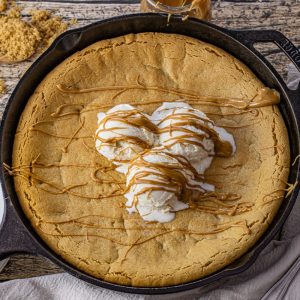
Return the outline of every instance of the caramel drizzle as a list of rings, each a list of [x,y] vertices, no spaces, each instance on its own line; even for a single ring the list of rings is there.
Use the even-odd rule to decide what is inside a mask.
[[[63,117],[71,114],[69,113],[61,113],[61,110],[65,108],[65,107],[69,105],[63,105],[59,107],[56,112],[52,114],[52,117]],[[72,140],[73,138],[77,138],[75,136],[77,132],[70,138],[70,137],[56,135],[43,131],[40,129],[35,129],[35,130],[43,132],[43,133],[51,135],[56,137],[60,137]],[[71,192],[68,190],[72,188],[73,187],[68,187],[67,190],[62,189],[61,188],[59,193],[67,192]],[[93,173],[92,176],[91,176],[94,181],[98,181],[99,180],[95,174],[97,173]],[[135,125],[138,126],[144,125],[145,121],[146,120],[142,120],[142,122],[139,122]],[[207,209],[207,212],[215,213],[219,213],[215,211],[211,211],[211,209]],[[73,105],[83,107],[83,105],[77,104]],[[153,124],[151,122],[151,125],[149,125],[145,127],[149,127]],[[106,181],[104,182],[111,183],[111,181],[110,181]],[[88,137],[81,137],[84,138],[90,138]],[[98,106],[94,106],[98,108],[100,107]],[[199,210],[202,208],[198,207]],[[118,183],[116,184],[120,184],[122,183]],[[51,191],[47,191],[50,192],[51,194]],[[74,112],[70,113],[73,114],[73,113]],[[78,114],[78,112],[75,113]],[[115,196],[115,195],[116,194],[112,195]],[[240,112],[243,113],[245,112]],[[100,181],[103,182],[105,181]]]
[[[100,167],[99,167],[93,171],[91,175],[91,179],[95,182],[103,184],[104,183],[116,184],[122,192],[122,190],[124,190],[125,189],[121,187],[121,185],[125,185],[125,182],[119,182],[114,179],[112,175],[110,175],[107,171]],[[97,174],[100,172],[103,173],[104,170],[105,175],[111,178],[111,180],[102,179],[98,178]]]
[[[131,187],[138,184],[148,184],[151,186],[145,187],[137,193],[135,193],[131,207],[135,207],[136,211],[139,209],[137,207],[140,195],[147,193],[149,197],[153,191],[164,191],[173,193],[178,196],[182,194],[183,190],[187,189],[188,182],[185,176],[178,169],[183,166],[179,164],[178,165],[169,163],[149,163],[144,159],[143,154],[148,154],[144,152],[137,159],[133,161],[129,169],[128,174],[132,168],[137,167],[138,169],[127,185],[127,191],[130,191]],[[155,179],[146,179],[150,175],[155,175]],[[143,166],[153,171],[142,171]]]
[[[133,183],[136,182],[150,183],[151,182],[142,178],[148,174],[139,174],[136,179],[132,181],[130,185],[125,189],[120,186],[126,184],[123,182],[117,182],[115,179],[111,180],[102,180],[97,177],[97,172],[101,171],[105,171],[107,176],[109,171],[114,170],[116,166],[108,167],[97,167],[92,173],[91,177],[94,177],[94,181],[100,181],[103,183],[116,184],[119,188],[110,194],[106,195],[96,195],[92,196],[75,193],[72,189],[83,186],[86,186],[88,183],[73,185],[63,188],[56,184],[42,178],[31,172],[25,171],[23,169],[30,169],[31,166],[48,168],[57,167],[77,167],[76,165],[70,164],[58,164],[60,163],[48,164],[38,163],[37,161],[33,161],[33,163],[29,165],[11,167],[4,163],[3,164],[6,171],[12,176],[16,176],[24,178],[25,180],[29,180],[29,178],[36,183],[43,183],[54,189],[54,191],[43,187],[40,185],[36,187],[50,194],[59,195],[65,193],[80,198],[101,200],[124,195],[130,188]],[[232,211],[237,204],[237,208],[234,213],[237,214],[244,212],[246,208],[250,208],[251,204],[243,203],[239,203],[227,205],[221,202],[230,201],[236,201],[240,199],[240,195],[232,194],[213,193],[209,192],[210,193],[202,193],[195,198],[194,202],[189,202],[199,211],[214,214],[232,215]],[[155,184],[160,184],[164,181],[174,181],[173,175],[176,173],[176,182],[181,186],[185,184],[186,180],[182,174],[178,174],[178,170],[172,170],[171,174],[167,172],[171,166],[164,166],[164,164],[157,165],[163,173],[159,180],[151,183]],[[197,202],[201,201],[218,205],[213,209],[209,206],[197,206]],[[189,168],[193,170],[193,166],[189,166],[189,162],[182,160],[182,163],[185,164],[185,168]],[[160,191],[163,188],[174,193],[174,189],[166,189],[166,182],[163,186],[159,186]],[[154,187],[147,190],[144,190],[140,193],[147,192],[152,192],[159,187]],[[92,168],[95,166],[89,165],[78,165],[83,168],[87,167]],[[196,170],[192,171],[197,175],[199,179],[203,179],[202,175],[198,175]],[[133,205],[137,205],[138,203],[137,198]],[[116,191],[122,191],[122,193],[116,193]],[[180,192],[178,188],[177,188],[178,195]],[[223,206],[219,209],[217,206]],[[138,198],[140,194],[136,194]]]
[[[67,144],[62,148],[62,152],[67,153],[68,148],[71,143],[75,138],[79,131],[83,128],[84,124],[84,119],[82,122],[80,119],[80,124],[79,126],[71,137]]]
[[[223,128],[238,129],[246,127],[251,126],[258,124],[260,124],[260,121],[259,120],[253,123],[246,124],[240,125],[232,125],[218,124],[218,126]]]
[[[235,205],[231,205],[230,207],[226,208],[211,206],[204,206],[192,204],[189,205],[189,208],[198,211],[208,213],[215,215],[227,215],[229,216],[238,215],[251,210],[253,205],[252,203],[250,204],[239,203]]]
[[[43,179],[30,172],[22,171],[22,170],[34,167],[43,167],[47,168],[56,167],[81,167],[85,168],[88,167],[92,168],[96,166],[92,165],[85,165],[63,164],[58,163],[48,164],[37,162],[39,155],[32,161],[31,165],[26,165],[11,167],[4,163],[2,164],[11,176],[19,176],[25,179],[30,179],[40,183],[44,183],[59,191],[57,192],[52,191],[39,186],[38,188],[55,195],[66,193],[80,198],[93,199],[104,199],[119,196],[123,196],[130,188],[133,183],[150,183],[155,184],[160,183],[164,183],[164,186],[150,188],[149,190],[144,190],[136,197],[145,192],[152,192],[153,190],[162,188],[174,192],[164,187],[168,180],[170,182],[174,181],[174,173],[176,178],[174,183],[183,186],[188,184],[184,176],[174,168],[174,164],[168,165],[158,163],[154,166],[160,169],[160,173],[156,173],[159,175],[163,174],[160,179],[164,181],[157,180],[159,181],[144,180],[143,177],[147,176],[147,173],[139,173],[134,180],[132,180],[127,189],[121,194],[112,193],[101,197],[97,196],[93,196],[81,195],[70,190],[75,188],[87,185],[87,183],[74,185],[63,188],[60,188],[58,185]],[[199,211],[214,214],[224,214],[229,215],[238,214],[247,211],[251,208],[252,204],[250,203],[224,204],[225,201],[234,201],[239,200],[241,196],[234,194],[223,194],[214,192],[210,192],[199,195],[194,203],[190,202],[191,207]],[[184,168],[189,168],[198,179],[204,179],[203,175],[199,175],[195,169],[190,165],[189,161],[185,159],[185,157],[181,156],[181,162],[184,166]],[[94,179],[98,181],[97,172],[102,171],[108,172],[115,169],[115,166],[103,167],[98,166],[93,173]],[[209,201],[209,203],[214,203],[224,208],[206,206],[197,206],[194,204],[198,201]],[[119,185],[119,189],[122,190],[119,184],[125,184],[121,182],[118,182],[113,179],[112,181],[106,180],[101,180],[102,183],[114,183]],[[153,165],[142,159],[145,164],[153,167]],[[171,168],[171,174],[167,173]],[[172,155],[175,159],[178,156]],[[137,201],[133,204],[137,206]]]
[[[98,171],[103,170],[107,171],[114,170],[118,167],[116,166],[111,166],[105,167],[107,166],[101,166],[96,164],[92,165],[86,164],[71,164],[53,163],[49,164],[40,162],[32,162],[32,164],[30,165],[22,165],[11,167],[9,168],[12,170],[16,170],[27,169],[34,166],[34,167],[39,168],[53,168],[68,167],[73,168],[71,167],[78,168],[97,168]]]
[[[76,136],[80,129],[82,129],[83,125],[80,125],[79,127],[72,136],[67,136],[54,133],[44,130],[40,128],[35,128],[35,126],[43,123],[50,122],[54,122],[48,119],[47,121],[43,121],[35,123],[29,130],[38,132],[52,137],[66,139],[70,141],[62,149],[63,152],[66,152],[69,145],[73,140],[84,139],[93,139],[92,135],[76,137]],[[101,139],[98,135],[97,139],[101,140],[101,142],[109,144],[114,143],[125,140],[133,144],[137,144],[144,148],[149,148],[149,145],[143,140],[133,136],[127,136],[123,135],[125,136],[116,137],[109,139]],[[165,147],[171,147],[178,142],[187,144],[187,143],[196,145],[202,147],[202,143],[198,143],[189,139],[188,140],[189,136],[185,136],[185,139],[179,139],[173,143]],[[240,128],[253,125],[254,124],[247,124],[243,125],[236,126],[224,125],[217,125],[226,128]],[[220,141],[217,135],[213,135],[216,143],[216,150],[220,149],[219,144],[224,142]],[[63,105],[58,108],[56,112],[57,116],[63,116],[66,114],[60,114],[60,109],[67,105]],[[170,126],[168,131],[179,131],[179,128],[174,126]],[[227,153],[215,153],[219,156],[228,156],[229,152]],[[152,129],[153,131],[160,132],[165,132],[168,130],[156,130]],[[120,162],[128,162],[125,160],[121,160],[115,159],[115,161]],[[195,133],[189,131],[194,136],[190,136],[190,138],[195,137]],[[110,128],[110,130],[114,129],[115,130],[120,129],[124,129],[116,127],[117,128]],[[181,131],[188,131],[187,129],[180,128]],[[98,131],[99,133],[105,131],[105,129]],[[199,134],[197,138],[202,138]],[[227,145],[228,151],[230,145]],[[153,127],[153,124],[149,126]],[[88,146],[85,144],[86,148]],[[89,146],[89,150],[91,150]],[[133,148],[130,149],[134,150]]]
[[[39,153],[32,161],[31,163],[26,165],[13,166],[11,167],[5,163],[3,163],[4,168],[8,171],[16,170],[20,170],[34,167],[43,168],[57,168],[66,167],[87,168],[97,168],[98,171],[102,170],[106,171],[106,172],[115,170],[118,167],[114,165],[105,166],[96,164],[66,164],[58,162],[55,162],[51,163],[51,164],[39,161],[39,159],[41,155]]]
[[[96,217],[100,219],[102,218],[104,219],[113,220],[117,221],[122,222],[125,220],[127,221],[131,221],[135,222],[136,221],[140,222],[140,218],[131,217],[127,218],[123,216],[121,217],[116,217],[104,215],[94,214],[88,214],[90,215],[86,215],[65,220],[57,221],[43,220],[43,223],[53,225],[77,224],[87,227],[96,228],[97,228],[109,230],[111,229],[122,230],[126,231],[127,229],[130,230],[141,230],[145,231],[149,230],[154,231],[160,230],[159,231],[168,229],[165,224],[160,226],[164,226],[162,227],[148,227],[147,224],[151,224],[155,223],[157,226],[157,222],[145,222],[145,226],[132,227],[128,228],[122,227],[104,227],[98,223],[80,221],[87,218],[92,218]],[[232,201],[229,198],[228,201]]]
[[[205,211],[217,215],[221,214],[226,215],[237,215],[245,212],[250,211],[253,206],[253,203],[247,202],[241,202],[233,204],[226,204],[226,202],[230,202],[240,200],[241,196],[237,194],[231,193],[225,194],[213,192],[208,192],[203,195],[197,196],[197,198],[192,201],[189,201],[189,207],[196,210],[201,211]],[[209,200],[209,203],[216,204],[216,206],[204,206],[198,205],[198,202],[204,202]]]
[[[79,90],[65,89],[61,86],[57,86],[59,90],[64,93],[74,93],[78,94],[83,93],[95,92],[103,90],[120,90],[115,96],[118,96],[130,89],[153,90],[186,97],[190,103],[201,100],[204,105],[231,107],[232,108],[241,109],[244,111],[228,114],[228,115],[248,113],[254,111],[251,107],[259,107],[277,104],[280,99],[270,99],[259,102],[259,94],[263,94],[267,91],[260,91],[257,96],[250,100],[246,100],[247,103],[240,99],[230,99],[215,97],[201,97],[187,91],[172,89],[167,89],[159,87],[146,87],[138,82],[138,86],[131,86],[127,87],[123,86],[115,87],[96,88]],[[117,244],[131,247],[128,251],[133,247],[147,242],[158,237],[174,232],[180,232],[184,234],[204,235],[215,234],[225,231],[232,227],[243,227],[249,235],[251,232],[246,222],[235,222],[237,223],[223,224],[210,231],[202,232],[189,231],[184,229],[172,229],[152,236],[141,241],[141,236],[133,243],[124,243],[101,235],[93,234],[70,234],[58,233],[60,234],[45,233],[53,236],[64,237],[72,236],[76,237],[97,237],[109,240]],[[19,176],[28,180],[29,176],[39,183],[44,183],[57,190],[54,194],[61,194],[66,193],[81,198],[94,199],[96,198],[85,195],[81,195],[70,191],[74,188],[87,185],[87,183],[62,188],[55,184],[44,180],[36,175],[29,172],[22,171],[22,168],[27,168],[30,166],[22,166],[10,168],[7,164],[3,163],[4,167],[11,176]],[[223,203],[222,201],[234,201],[239,199],[238,196],[230,198],[229,195],[227,198],[217,193],[208,193],[201,196],[203,200],[210,201],[225,208],[234,208],[237,213],[237,206],[243,204],[245,208],[248,204],[239,203],[236,205]],[[85,111],[81,110],[70,112],[62,113],[65,107],[73,105],[74,104],[64,104],[57,108],[57,111],[52,114],[53,118],[68,116],[77,115]],[[85,167],[85,165],[79,165],[45,164],[34,162],[35,166],[40,167],[59,167],[63,166],[70,167]],[[130,230],[156,230],[155,228],[147,229],[149,228],[105,228],[107,229]],[[32,128],[33,131],[37,131],[60,138],[70,139],[70,137],[56,135],[37,129]],[[138,105],[146,105],[150,104],[161,103],[161,100],[144,103],[132,103]],[[105,196],[96,199],[101,199],[119,196],[124,194],[116,194],[112,193],[112,195]],[[78,132],[75,132],[71,139],[91,138],[90,136],[86,137],[75,137]],[[205,208],[208,213],[217,213],[211,207]],[[98,181],[97,174],[100,168],[94,172],[92,177]],[[95,109],[115,106],[114,104],[106,106],[98,106]],[[76,220],[58,222],[60,224],[71,222],[76,222]],[[85,105],[75,104],[82,109]],[[179,183],[183,179],[179,177],[177,179]],[[94,224],[83,224],[87,226],[94,226]],[[86,111],[95,110],[89,107]],[[164,101],[167,102],[174,102],[174,100]],[[83,218],[88,216],[83,216],[77,219]],[[110,218],[107,215],[102,217]],[[217,113],[207,113],[217,115]],[[87,166],[92,168],[95,166]],[[183,100],[176,100],[179,102]],[[222,116],[226,114],[219,114]],[[57,222],[52,222],[56,224]]]
[[[118,86],[98,87],[83,89],[67,89],[61,85],[57,85],[58,90],[64,93],[78,94],[94,92],[114,90],[120,90],[117,95],[120,95],[125,92],[129,90],[152,90],[166,93],[179,96],[184,97],[193,101],[197,101],[197,102],[201,101],[201,104],[216,106],[222,106],[238,108],[239,109],[243,109],[248,108],[246,104],[243,100],[237,99],[228,99],[217,97],[208,97],[204,96],[200,97],[197,94],[178,89],[169,89],[156,86],[144,86],[139,83],[138,85]],[[151,102],[151,104],[157,103],[161,103],[161,100]],[[107,107],[112,107],[110,106],[104,106]]]
[[[296,163],[298,159],[299,161],[300,155],[300,154],[298,155],[297,155],[292,164],[293,167]]]
[[[104,239],[123,246],[136,246],[141,245],[154,239],[168,234],[177,232],[179,233],[193,235],[200,235],[204,236],[206,235],[217,234],[225,231],[234,227],[240,227],[244,229],[247,234],[250,234],[251,232],[246,222],[242,221],[237,222],[229,223],[219,226],[215,226],[215,228],[209,231],[202,232],[194,231],[178,228],[172,229],[168,229],[164,231],[151,236],[148,238],[132,243],[125,243],[119,240],[114,239],[103,235],[95,234],[89,234],[88,232],[85,234],[67,234],[61,233],[57,234],[46,232],[40,227],[40,230],[44,233],[51,236],[64,237],[87,237],[85,236],[100,238]],[[140,228],[117,228],[120,230],[149,230],[142,227]],[[115,229],[114,227],[108,228],[107,227],[103,229]]]
[[[199,174],[184,156],[179,156],[168,153],[161,154],[159,149],[157,150],[152,150],[151,153],[155,153],[157,155],[168,156],[177,159],[178,163],[151,163],[146,160],[144,156],[150,152],[144,151],[139,157],[132,161],[129,171],[133,168],[137,168],[136,171],[131,179],[127,184],[126,192],[130,191],[131,187],[138,184],[147,184],[151,186],[145,187],[135,194],[131,205],[126,207],[130,208],[134,207],[138,211],[139,196],[146,193],[149,198],[153,191],[164,191],[173,193],[178,197],[182,196],[188,198],[190,208],[203,212],[219,215],[230,215],[239,214],[251,210],[252,205],[254,204],[245,202],[233,204],[226,204],[225,201],[237,201],[242,197],[236,194],[222,194],[214,192],[207,192],[198,185],[193,185],[189,183],[186,177],[181,171],[182,169],[190,171],[193,175],[195,180],[203,182],[204,176]],[[199,202],[213,204],[215,206],[203,205],[199,205]],[[150,174],[156,177],[151,179],[147,178]],[[192,198],[191,191],[192,189],[195,195]],[[146,171],[142,169],[146,167]]]
[[[192,113],[175,113],[175,111],[161,120],[156,126],[144,115],[139,110],[133,109],[135,110],[122,110],[106,115],[101,121],[99,125],[102,129],[98,129],[96,138],[104,144],[113,145],[118,142],[123,141],[137,145],[144,149],[149,149],[153,145],[150,145],[144,140],[138,137],[126,135],[118,132],[116,136],[109,138],[101,138],[99,135],[104,132],[115,132],[115,130],[119,130],[126,129],[126,127],[115,127],[105,128],[108,121],[121,123],[138,128],[143,128],[149,132],[157,134],[169,132],[171,136],[173,132],[179,132],[183,134],[169,139],[164,143],[172,142],[164,146],[167,149],[178,143],[191,144],[201,147],[208,152],[208,150],[204,148],[202,141],[205,137],[209,136],[215,142],[215,151],[217,156],[223,156],[227,157],[231,155],[232,151],[231,145],[226,141],[222,141],[214,129],[207,124],[214,125],[214,122],[204,117],[198,116]],[[163,128],[158,128],[161,124],[170,119],[178,122],[174,123]],[[203,131],[202,135],[184,127],[183,126],[191,126],[202,131]],[[102,147],[100,146],[98,150]]]
[[[69,112],[62,114],[61,113],[62,110],[66,107],[70,106],[70,104],[62,104],[64,105],[60,105],[56,112],[55,112],[50,115],[55,118],[56,117],[61,117],[73,115],[77,115],[79,114],[81,110],[73,111],[74,112]],[[79,106],[83,109],[84,108],[84,104],[72,104],[72,106]]]
[[[187,109],[187,112],[176,114],[176,110],[174,107],[172,115],[168,115],[155,125],[142,113],[138,109],[128,110],[122,110],[106,115],[101,121],[99,125],[100,129],[97,130],[97,138],[104,144],[113,145],[119,141],[124,141],[131,143],[137,144],[146,150],[152,147],[138,137],[132,137],[125,134],[117,133],[119,136],[105,139],[98,136],[103,132],[126,129],[126,127],[114,127],[106,128],[107,122],[112,121],[138,128],[143,128],[148,131],[157,134],[169,132],[171,136],[174,131],[183,133],[178,137],[170,137],[165,143],[172,142],[163,148],[167,149],[178,143],[189,143],[199,146],[209,153],[209,150],[204,148],[202,141],[206,136],[211,136],[216,145],[216,155],[230,156],[232,152],[231,146],[228,142],[224,143],[210,126],[214,125],[214,122],[206,118],[194,114],[194,109]],[[181,157],[178,166],[174,165],[149,163],[144,160],[143,155],[147,152],[143,152],[141,155],[137,155],[130,161],[131,165],[130,169],[134,167],[140,168],[144,167],[148,168],[148,171],[137,171],[131,179],[127,186],[126,192],[130,190],[133,185],[142,184],[148,184],[149,186],[134,194],[134,198],[129,208],[135,207],[138,212],[139,195],[146,194],[150,197],[153,191],[162,191],[171,192],[178,196],[186,194],[188,190],[200,189],[199,185],[195,186],[190,185],[185,175],[180,172],[183,162],[184,168],[191,171],[195,178],[199,180],[199,177],[198,173],[186,159]],[[251,209],[251,205],[238,204],[223,208],[216,207],[195,205],[194,203],[190,203],[190,207],[214,214],[225,214],[230,215],[242,213]],[[159,127],[164,122],[171,119],[178,122],[159,129]],[[203,131],[202,135],[189,129],[183,127],[187,125],[192,126]],[[148,180],[148,175],[154,175],[155,179]],[[160,154],[161,149],[155,154]],[[176,162],[179,156],[175,156]],[[129,162],[129,160],[123,160],[123,162]],[[122,161],[118,158],[118,162]],[[200,180],[204,180],[202,176]],[[215,200],[214,204],[218,203]]]
[[[60,232],[57,234],[46,232],[40,228],[45,234],[60,237],[87,237],[85,238],[92,237],[105,239],[117,244],[129,247],[122,261],[125,260],[129,252],[133,247],[141,245],[161,236],[175,232],[192,235],[206,235],[217,234],[227,230],[233,227],[242,227],[249,235],[251,232],[246,222],[235,222],[237,223],[225,224],[218,226],[214,229],[206,232],[196,232],[178,228],[178,229],[165,230],[151,236],[151,237],[141,240],[141,236],[134,243],[125,243],[115,239],[97,234],[89,234],[87,231],[86,234],[67,234]],[[91,224],[77,221],[88,216],[82,216],[82,217],[60,222],[50,222],[45,221],[45,223],[60,224],[74,223],[81,226],[90,228],[118,230],[125,231],[129,230],[150,231],[159,231],[155,228],[143,227],[128,228],[116,227],[102,227],[96,224]],[[233,194],[228,194],[208,193],[208,195],[202,195],[200,200],[205,200],[205,196],[207,197],[206,200],[211,200],[211,198],[216,197],[217,204],[222,203],[223,207],[232,208],[232,205],[225,204],[220,201],[232,201],[240,199],[240,196]],[[200,211],[213,214],[224,214],[231,215],[239,213],[239,204],[235,206],[233,211],[227,211],[223,208],[218,210],[203,206],[196,209]],[[72,186],[61,189],[55,184],[44,181],[46,184],[59,190],[59,192],[54,194],[60,194],[65,193],[80,197],[91,199],[96,199],[95,198],[75,193],[70,190],[76,187],[83,186],[86,184]],[[30,177],[39,182],[43,182],[42,179],[29,173],[22,174],[15,166],[13,170],[5,164],[3,164],[10,175],[15,176],[20,176],[26,178]],[[118,196],[113,193],[112,195],[102,196],[101,199]],[[57,164],[47,165],[45,164],[46,167],[57,167]],[[38,156],[33,162],[37,164]],[[185,164],[189,164],[189,160],[186,160]],[[114,219],[116,218],[105,216],[105,217]],[[44,191],[51,192],[46,190]]]
[[[79,115],[82,113],[84,113],[92,111],[102,111],[107,108],[110,108],[114,106],[114,104],[104,105],[88,105],[88,108],[87,108],[80,110],[67,112],[63,112],[65,108],[69,107],[80,106],[84,108],[85,104],[78,104],[71,103],[67,104],[63,104],[57,107],[56,111],[50,115],[54,118],[60,118],[65,116],[74,115]],[[255,108],[250,108],[252,109],[240,110],[236,111],[238,112],[219,113],[215,112],[206,112],[202,110],[205,114],[210,115],[225,116],[240,115],[250,113],[254,115],[254,116],[258,116],[259,114],[259,110]],[[155,100],[157,101],[140,102],[130,101],[126,103],[128,104],[138,106],[143,106],[151,104],[157,104],[157,103],[161,104],[162,101],[159,101]],[[165,100],[162,102],[181,102],[184,100],[180,99],[177,99],[173,100]],[[56,120],[49,120],[45,121],[37,122],[36,124],[40,123],[53,122]],[[190,103],[191,101],[185,98],[185,102]]]
[[[297,186],[298,185],[298,181],[294,182],[296,183],[292,183],[284,182],[288,187],[284,189],[278,189],[268,194],[264,195],[263,199],[263,203],[266,204],[267,204],[274,201],[282,199],[282,195],[274,198],[272,196],[277,193],[280,192],[286,192],[285,196],[284,197],[285,199],[290,196]],[[266,200],[267,197],[271,198],[268,200]]]
[[[61,187],[58,185],[52,182],[48,181],[43,178],[40,177],[33,173],[16,169],[11,169],[7,164],[3,163],[3,165],[7,172],[12,176],[18,176],[28,180],[29,178],[37,183],[40,183],[45,184],[54,189],[55,191],[50,190],[43,187],[41,185],[36,187],[48,193],[55,195],[60,195],[65,193],[79,198],[90,199],[102,200],[119,196],[123,196],[125,194],[123,193],[119,193],[117,194],[114,192],[110,194],[106,195],[96,195],[92,196],[80,194],[72,191],[71,190],[75,188],[84,186],[88,185],[88,182],[80,184],[72,185],[65,187]]]
[[[71,223],[87,218],[92,218],[94,217],[108,219],[116,220],[122,222],[125,220],[138,221],[140,221],[140,217],[136,218],[131,216],[130,218],[127,218],[123,216],[121,217],[117,217],[105,215],[97,214],[87,214],[89,215],[85,215],[78,217],[72,218],[67,220],[59,221],[48,221],[44,220],[45,223],[50,224],[60,224]]]
[[[61,135],[49,132],[39,128],[37,128],[32,127],[28,130],[39,132],[52,137],[65,139],[70,140],[76,139],[74,140],[83,139],[90,139],[94,137],[92,135],[86,136],[82,136],[78,137],[74,136],[75,137],[71,136]]]
[[[130,111],[126,110],[121,110],[110,114],[104,117],[102,121],[100,122],[99,127],[102,125],[104,129],[98,129],[96,139],[100,140],[102,143],[110,145],[110,144],[114,144],[118,142],[125,141],[132,144],[137,145],[144,149],[149,149],[151,146],[144,140],[138,137],[134,136],[125,135],[121,134],[121,133],[114,137],[105,139],[100,137],[99,134],[109,131],[110,132],[114,132],[115,130],[119,130],[126,129],[126,127],[112,127],[108,129],[105,127],[108,121],[113,121],[121,123],[138,128],[142,128],[148,131],[152,132],[156,132],[157,128],[147,117],[138,110],[135,109]],[[118,163],[122,160],[117,159]]]
[[[221,113],[215,112],[206,112],[202,110],[200,111],[202,111],[207,115],[225,116],[232,116],[246,114],[250,113],[251,114],[256,117],[258,116],[260,112],[259,111],[257,108],[251,108],[253,109],[241,110],[240,110],[236,112]],[[221,127],[223,126],[221,125],[217,125]]]
[[[272,105],[278,104],[280,100],[280,96],[278,92],[274,90],[267,87],[261,88],[255,96],[251,99],[246,100],[244,99],[239,99],[220,97],[203,96],[199,96],[197,93],[182,89],[168,88],[161,87],[157,86],[147,86],[141,83],[137,77],[137,81],[135,85],[121,86],[117,86],[95,87],[90,88],[78,89],[67,88],[60,84],[56,86],[58,90],[63,93],[77,94],[81,94],[95,92],[108,91],[112,91],[119,90],[118,96],[125,92],[129,90],[148,90],[157,91],[183,97],[188,99],[192,102],[201,102],[202,105],[216,106],[223,107],[230,107],[240,109],[257,108]],[[151,102],[152,104],[157,103],[161,103],[161,100]],[[107,107],[112,107],[113,105],[109,106],[102,106],[102,108]],[[174,100],[169,100],[165,102],[174,102]],[[149,102],[146,104],[150,104]]]

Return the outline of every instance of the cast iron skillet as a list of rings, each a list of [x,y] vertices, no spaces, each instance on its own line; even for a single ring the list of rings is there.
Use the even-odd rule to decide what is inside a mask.
[[[77,29],[67,32],[58,38],[54,43],[31,67],[22,78],[10,98],[3,116],[1,127],[1,161],[11,165],[11,156],[15,132],[21,114],[30,96],[46,74],[66,58],[75,52],[97,41],[130,33],[149,32],[161,32],[182,34],[206,41],[223,49],[242,61],[268,86],[280,91],[282,99],[279,106],[289,133],[292,162],[299,153],[300,93],[300,86],[294,91],[289,90],[277,72],[259,52],[254,49],[253,45],[257,42],[273,42],[287,55],[300,71],[300,53],[294,45],[279,32],[271,30],[246,30],[241,31],[224,29],[211,24],[193,19],[183,22],[180,16],[173,16],[168,25],[166,15],[152,14],[137,14],[135,15],[123,16],[98,22],[83,28]],[[34,231],[21,209],[14,189],[13,178],[1,169],[1,182],[5,200],[5,215],[0,234],[0,260],[17,253],[27,253],[42,256],[49,259],[74,276],[92,284],[113,290],[132,293],[149,294],[156,294],[171,293],[190,289],[202,286],[227,276],[239,274],[248,268],[255,260],[263,249],[280,229],[292,209],[298,194],[299,186],[297,186],[291,195],[284,200],[276,217],[267,231],[254,247],[245,255],[237,261],[223,269],[209,276],[189,283],[173,286],[158,288],[139,288],[114,284],[90,276],[70,265],[48,247]],[[291,167],[289,182],[293,183],[299,180],[299,159],[296,164]]]

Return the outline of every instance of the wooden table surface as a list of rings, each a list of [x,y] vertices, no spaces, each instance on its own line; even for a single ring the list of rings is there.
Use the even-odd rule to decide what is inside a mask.
[[[213,2],[213,18],[212,22],[220,26],[229,28],[250,29],[275,29],[280,31],[286,35],[292,42],[299,46],[300,44],[300,0],[262,0],[258,1],[250,0],[239,1],[235,0],[222,0]],[[24,8],[22,14],[26,17],[31,9],[47,9],[62,17],[65,22],[75,18],[79,21],[74,27],[86,25],[99,20],[119,15],[139,12],[139,0],[133,0],[60,0],[37,1],[15,1]],[[19,278],[24,278],[61,272],[63,271],[50,262],[42,258],[22,255],[18,255],[11,258],[8,264],[0,275],[0,281]],[[11,65],[0,65],[0,78],[5,80],[7,88],[7,93],[0,97],[0,114],[1,116],[8,99],[16,84],[23,74],[36,58],[34,58],[22,63]],[[271,62],[283,77],[286,78],[287,72],[288,59],[278,49],[274,44],[261,46],[261,45],[256,46]]]

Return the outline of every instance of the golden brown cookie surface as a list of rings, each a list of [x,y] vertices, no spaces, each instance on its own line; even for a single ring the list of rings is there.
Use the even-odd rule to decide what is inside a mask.
[[[244,253],[256,242],[273,218],[281,202],[289,169],[289,145],[286,129],[278,109],[270,106],[242,111],[231,108],[221,108],[192,103],[193,107],[200,109],[218,124],[233,134],[237,147],[237,153],[232,158],[216,158],[205,176],[216,186],[218,192],[238,195],[234,201],[219,203],[204,202],[202,211],[191,209],[178,212],[174,221],[163,224],[147,224],[136,214],[129,215],[123,206],[125,199],[118,195],[124,186],[125,177],[110,168],[110,162],[95,151],[94,136],[97,126],[97,113],[108,109],[99,107],[109,104],[130,103],[149,114],[160,105],[148,102],[180,99],[179,95],[153,89],[149,90],[132,88],[138,85],[188,90],[203,96],[213,96],[248,99],[252,99],[263,85],[249,69],[236,59],[214,46],[180,35],[146,33],[135,35],[130,35],[96,43],[70,57],[52,71],[38,87],[26,106],[20,121],[14,144],[13,163],[15,170],[15,185],[22,207],[36,230],[51,248],[69,262],[85,272],[108,281],[132,286],[165,286],[191,281],[212,273],[233,261]],[[102,91],[83,93],[63,93],[57,87],[58,83],[70,89],[104,87]],[[108,90],[112,86],[121,88]]]

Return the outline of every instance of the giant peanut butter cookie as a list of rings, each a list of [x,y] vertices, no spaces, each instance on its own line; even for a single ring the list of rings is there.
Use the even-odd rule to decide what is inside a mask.
[[[107,281],[125,285],[155,287],[178,284],[198,279],[214,272],[229,264],[249,250],[264,232],[272,221],[283,199],[289,172],[290,156],[287,131],[277,105],[278,95],[273,91],[264,87],[263,83],[241,62],[217,47],[185,36],[159,33],[144,33],[125,36],[98,42],[74,54],[50,72],[33,93],[21,117],[14,142],[13,165],[9,171],[14,177],[16,190],[23,209],[35,230],[50,247],[68,262],[84,272]],[[198,121],[201,112],[211,121],[204,121],[206,128],[215,128],[204,133],[210,137],[215,136],[215,144],[208,144],[210,161],[209,167],[202,169],[201,180],[214,188],[207,188],[192,200],[181,198],[179,191],[175,198],[184,205],[164,222],[150,221],[139,213],[137,204],[133,210],[128,209],[130,179],[135,178],[149,153],[134,157],[134,162],[128,161],[135,172],[131,177],[117,170],[118,165],[96,145],[96,139],[102,138],[101,143],[107,146],[108,141],[99,135],[107,112],[120,104],[126,104],[136,110],[134,122],[154,134],[168,133],[168,140],[172,139],[172,124],[169,133],[160,127],[161,121],[146,121],[165,103],[176,103],[182,101],[186,110],[176,122],[187,126],[187,112],[197,111]],[[169,170],[162,178],[173,188],[175,182],[182,185],[188,169],[197,180],[189,159],[176,157],[178,173]],[[228,137],[232,136],[234,143],[228,138],[226,153],[218,150],[216,145],[221,138],[216,128],[223,128]],[[133,150],[139,155],[144,151],[156,149],[164,144],[143,143],[143,138],[139,138],[140,147]],[[173,154],[166,153],[163,158],[166,165],[157,165],[160,172],[165,172],[165,166],[173,162]],[[120,146],[120,139],[108,140],[116,147]]]

